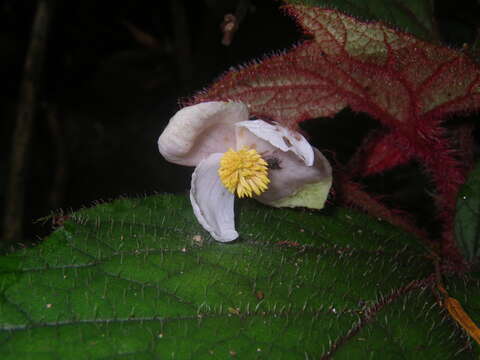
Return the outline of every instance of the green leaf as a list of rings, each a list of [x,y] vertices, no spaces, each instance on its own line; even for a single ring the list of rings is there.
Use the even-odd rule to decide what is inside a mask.
[[[471,173],[467,181],[461,188],[457,200],[457,210],[455,218],[455,235],[456,241],[467,261],[474,262],[480,255],[480,164],[479,162]]]
[[[452,359],[473,359],[475,352],[465,345],[466,338],[453,325],[428,289],[433,284],[432,267],[421,244],[414,238],[383,222],[353,211],[340,209],[327,213],[267,208],[252,201],[237,201],[237,221],[241,239],[231,244],[214,242],[196,222],[187,199],[182,196],[162,195],[140,199],[123,199],[77,212],[39,246],[0,258],[0,349],[2,360],[21,359],[314,359],[331,356],[337,359]]]
[[[438,36],[434,20],[433,1],[429,0],[405,0],[401,1],[395,0],[359,0],[355,1],[337,0],[283,0],[289,4],[295,4],[311,6],[323,7],[331,9],[335,9],[358,18],[365,21],[381,21],[428,41],[438,42]]]

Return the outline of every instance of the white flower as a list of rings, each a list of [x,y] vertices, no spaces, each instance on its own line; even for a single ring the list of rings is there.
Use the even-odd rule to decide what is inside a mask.
[[[261,120],[249,120],[248,108],[245,104],[237,102],[206,102],[183,108],[173,116],[158,141],[159,152],[170,162],[190,166],[196,166],[191,183],[190,197],[194,213],[200,223],[217,241],[226,242],[233,241],[239,236],[235,229],[234,218],[234,197],[254,197],[263,203],[273,206],[301,206],[319,209],[323,207],[331,186],[331,167],[326,159],[317,149],[313,148],[301,134],[276,124],[272,124]]]

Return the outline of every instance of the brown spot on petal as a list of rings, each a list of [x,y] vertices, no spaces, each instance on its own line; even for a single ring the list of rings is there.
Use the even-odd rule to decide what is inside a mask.
[[[284,136],[282,136],[282,138],[285,143],[288,147],[292,147],[292,145],[288,138]]]

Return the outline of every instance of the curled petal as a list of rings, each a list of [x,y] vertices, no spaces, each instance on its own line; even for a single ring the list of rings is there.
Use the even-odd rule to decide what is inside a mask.
[[[266,192],[256,198],[259,201],[272,206],[282,207],[287,206],[291,207],[298,206],[302,206],[319,209],[323,207],[329,192],[332,181],[332,169],[327,159],[314,147],[314,162],[312,166],[307,166],[297,157],[291,153],[285,153],[278,150],[272,154],[276,162],[274,167],[269,170],[270,186]],[[295,196],[298,199],[292,200]]]
[[[229,148],[235,146],[235,137],[234,124],[248,119],[248,109],[245,104],[236,102],[206,102],[186,107],[178,111],[170,120],[167,126],[158,139],[158,146],[160,152],[168,161],[182,165],[194,166],[211,154],[216,153],[225,152]]]
[[[312,166],[314,159],[314,154],[312,146],[308,142],[301,134],[297,132],[276,124],[273,125],[262,120],[253,120],[251,121],[243,121],[236,124],[237,146],[239,146],[239,142],[244,142],[247,136],[243,130],[246,129],[257,137],[268,142],[276,148],[286,152],[290,151],[303,161],[305,165]],[[249,144],[240,144],[244,146]]]
[[[196,168],[192,176],[190,198],[195,216],[199,222],[211,235],[216,240],[222,242],[227,242],[235,240],[240,235],[235,231],[234,216],[234,195],[227,190],[222,184],[217,172],[219,168],[220,160],[223,154],[219,153],[215,153],[202,160]]]

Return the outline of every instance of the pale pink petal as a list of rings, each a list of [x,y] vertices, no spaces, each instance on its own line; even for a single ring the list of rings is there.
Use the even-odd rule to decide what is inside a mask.
[[[198,164],[192,176],[190,198],[195,216],[204,229],[208,231],[215,240],[222,242],[227,242],[235,240],[239,236],[235,229],[234,216],[234,195],[227,190],[222,184],[217,172],[220,164],[221,153],[214,153],[209,156]]]
[[[269,173],[269,177],[271,182],[267,191],[256,198],[258,200],[266,204],[275,206],[278,201],[295,194],[307,184],[311,184],[321,182],[328,184],[327,189],[331,187],[332,169],[327,159],[314,147],[314,161],[313,166],[308,166],[293,153],[277,150],[271,153],[265,160],[271,164],[275,164],[275,166],[270,166]]]
[[[308,142],[301,134],[297,132],[276,124],[271,124],[261,120],[253,120],[251,121],[243,121],[236,124],[236,132],[237,148],[241,148],[243,146],[254,142],[251,136],[245,131],[242,129],[248,129],[248,131],[256,136],[256,137],[265,141],[284,152],[292,152],[308,166],[312,165],[314,161],[314,153],[312,147]],[[264,149],[256,149],[260,152]]]
[[[206,102],[186,107],[178,111],[170,120],[167,126],[158,139],[158,143],[159,151],[168,161],[182,165],[190,166],[194,166],[211,154],[224,152],[231,148],[235,147],[235,137],[234,124],[248,119],[248,109],[245,104],[236,102]]]

